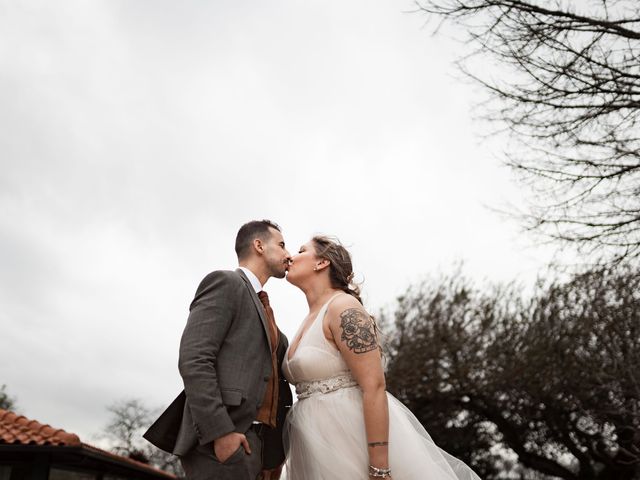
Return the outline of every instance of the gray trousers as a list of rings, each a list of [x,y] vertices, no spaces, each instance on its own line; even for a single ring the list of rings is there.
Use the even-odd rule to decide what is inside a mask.
[[[214,453],[213,444],[199,445],[180,458],[187,480],[257,480],[262,468],[262,440],[252,428],[245,433],[252,452],[249,456],[242,447],[223,463],[216,458]]]

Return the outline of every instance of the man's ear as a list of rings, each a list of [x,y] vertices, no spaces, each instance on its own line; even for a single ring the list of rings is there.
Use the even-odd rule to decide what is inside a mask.
[[[264,245],[261,239],[257,238],[253,240],[253,246],[254,250],[258,255],[262,255],[264,252]]]

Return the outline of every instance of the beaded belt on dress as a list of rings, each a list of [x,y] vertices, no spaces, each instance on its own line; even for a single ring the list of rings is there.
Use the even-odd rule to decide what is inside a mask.
[[[296,383],[296,392],[298,399],[303,399],[315,394],[323,393],[324,394],[335,391],[339,389],[356,386],[357,382],[349,372],[345,374],[321,380]]]

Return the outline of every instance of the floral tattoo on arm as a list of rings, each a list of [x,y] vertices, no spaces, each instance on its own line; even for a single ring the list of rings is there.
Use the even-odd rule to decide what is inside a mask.
[[[378,348],[375,327],[371,317],[360,309],[354,308],[344,310],[340,316],[341,320],[340,328],[342,329],[341,340],[345,342],[348,348],[357,354],[369,352]]]

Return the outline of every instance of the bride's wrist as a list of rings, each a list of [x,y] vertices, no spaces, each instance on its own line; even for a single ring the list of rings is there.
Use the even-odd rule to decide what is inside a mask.
[[[369,464],[372,466],[379,468],[388,469],[388,442],[368,442]]]

